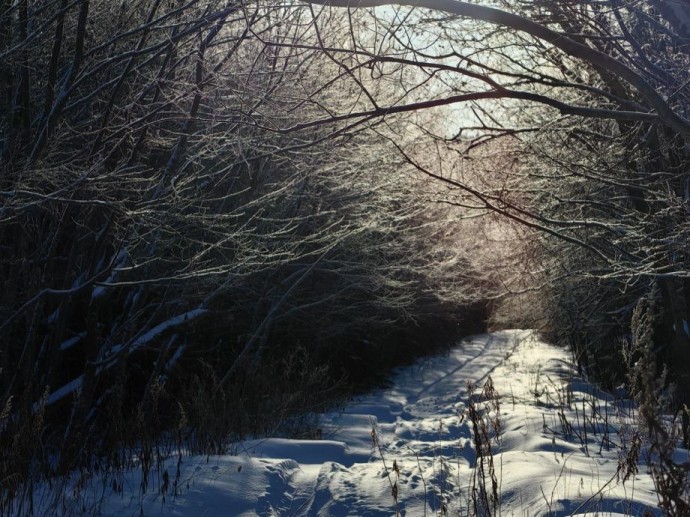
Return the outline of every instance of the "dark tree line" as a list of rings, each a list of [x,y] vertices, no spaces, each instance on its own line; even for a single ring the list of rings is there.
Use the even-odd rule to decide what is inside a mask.
[[[322,81],[342,72],[324,53],[299,46],[302,40],[343,41],[347,30],[322,35],[305,6],[249,4],[215,0],[111,2],[90,0],[38,1],[5,1],[0,8],[0,416],[0,508],[24,512],[32,481],[79,468],[124,468],[134,454],[149,467],[161,443],[195,452],[216,452],[241,435],[302,431],[300,416],[341,398],[359,384],[377,379],[384,370],[455,336],[459,331],[480,330],[486,315],[476,295],[481,276],[445,245],[457,233],[446,225],[445,210],[425,202],[420,179],[398,174],[405,166],[384,139],[363,131],[349,131],[346,141],[334,140],[329,128],[283,131],[320,114],[327,102],[334,110],[358,97],[354,87],[327,92]]]

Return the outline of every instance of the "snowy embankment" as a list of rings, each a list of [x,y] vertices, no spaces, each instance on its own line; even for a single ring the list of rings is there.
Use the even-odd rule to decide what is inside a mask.
[[[617,473],[636,423],[630,405],[601,392],[576,377],[566,352],[538,340],[530,331],[506,331],[468,339],[446,355],[429,358],[397,371],[391,387],[354,400],[342,413],[322,416],[317,440],[266,439],[241,443],[235,456],[171,458],[149,478],[146,492],[142,494],[140,472],[104,481],[93,480],[73,498],[74,489],[64,492],[58,513],[99,512],[103,515],[254,516],[371,516],[399,514],[407,516],[472,515],[484,499],[492,515],[514,516],[563,515],[658,515],[655,488],[644,464],[624,484]],[[498,395],[482,392],[490,378]],[[477,460],[477,434],[487,438],[479,441],[484,458]]]

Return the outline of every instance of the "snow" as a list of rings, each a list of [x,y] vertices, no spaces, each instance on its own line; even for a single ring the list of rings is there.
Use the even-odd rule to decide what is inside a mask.
[[[148,344],[163,333],[170,329],[195,319],[206,314],[207,310],[203,308],[197,308],[170,318],[152,328],[128,344],[118,344],[113,346],[108,349],[105,355],[104,362],[111,361],[107,365],[109,368],[114,362],[116,357],[126,348],[128,355]]]
[[[472,515],[472,488],[479,485],[473,427],[468,411],[471,400],[479,409],[486,405],[478,396],[490,377],[499,395],[498,417],[501,425],[499,439],[490,443],[500,499],[500,516],[589,516],[660,515],[653,483],[644,465],[623,484],[617,476],[624,438],[636,427],[633,405],[609,395],[578,378],[566,351],[540,341],[532,331],[505,331],[471,338],[444,355],[432,357],[396,371],[392,385],[354,400],[343,411],[320,416],[319,439],[301,440],[282,438],[256,439],[237,444],[231,455],[204,457],[179,455],[164,461],[160,469],[152,473],[144,494],[141,489],[141,472],[134,470],[107,482],[95,477],[87,484],[67,483],[61,493],[59,513],[164,516],[298,516],[302,517],[393,516],[397,507],[391,491],[395,483],[399,514],[410,517],[438,515],[445,509],[447,515]],[[49,513],[52,496],[36,497],[45,514]],[[468,381],[476,388],[470,400]],[[677,451],[687,460],[689,451]],[[372,427],[378,444],[372,442]]]
[[[86,332],[82,332],[77,335],[62,342],[59,347],[60,351],[64,351],[69,349],[80,342],[80,341],[86,337]]]
[[[48,396],[46,401],[46,405],[51,405],[57,402],[63,398],[75,392],[81,388],[83,380],[83,376],[80,376],[67,383],[53,392]]]

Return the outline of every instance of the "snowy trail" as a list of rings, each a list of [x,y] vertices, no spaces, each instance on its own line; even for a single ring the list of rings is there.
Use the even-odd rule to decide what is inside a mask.
[[[370,452],[367,462],[356,462],[347,468],[337,465],[323,465],[317,482],[315,496],[304,516],[389,515],[395,504],[386,470],[377,450],[372,451],[372,425],[375,427],[392,480],[399,488],[399,510],[404,515],[423,515],[425,505],[428,513],[438,512],[448,495],[456,493],[459,487],[447,472],[448,462],[455,462],[462,479],[468,477],[470,463],[474,456],[469,428],[459,420],[467,398],[467,381],[483,381],[519,343],[518,335],[497,334],[467,342],[444,357],[436,357],[398,372],[393,388],[364,397],[349,406],[342,415],[333,416],[324,423],[324,431],[347,444],[350,451]],[[391,470],[394,459],[399,468],[399,474]],[[424,492],[425,483],[427,487],[426,499]],[[409,489],[409,497],[403,492]]]
[[[499,394],[500,441],[493,441],[491,450],[500,499],[500,516],[628,515],[659,515],[653,484],[642,465],[639,474],[622,485],[616,476],[620,455],[618,430],[629,430],[634,422],[627,406],[576,378],[566,352],[539,341],[531,331],[504,331],[468,339],[447,354],[428,358],[396,372],[392,386],[356,399],[341,413],[322,416],[320,441],[277,438],[244,442],[238,455],[206,458],[183,456],[176,496],[170,486],[164,495],[162,475],[155,478],[146,494],[139,493],[139,473],[124,476],[121,494],[97,483],[73,498],[73,512],[99,510],[102,515],[255,516],[333,517],[395,515],[396,503],[391,486],[396,485],[398,510],[402,516],[473,515],[472,488],[478,483],[472,421],[468,417],[468,381],[477,387],[473,400],[482,407],[477,395],[490,375]],[[169,459],[163,468],[173,480],[177,470],[177,459]],[[372,444],[372,427],[376,432],[381,451]]]

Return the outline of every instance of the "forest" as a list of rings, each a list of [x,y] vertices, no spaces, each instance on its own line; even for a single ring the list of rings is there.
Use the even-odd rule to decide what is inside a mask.
[[[221,453],[240,437],[304,434],[311,412],[337,405],[353,394],[384,382],[391,368],[443,348],[461,336],[497,329],[530,328],[570,351],[582,373],[611,389],[625,385],[635,396],[660,452],[671,438],[659,425],[660,413],[675,415],[690,443],[690,5],[673,0],[484,0],[311,0],[290,2],[221,0],[1,0],[0,5],[0,514],[35,483],[74,471],[125,468],[133,455],[150,464],[161,449],[180,448],[199,454]],[[659,460],[671,479],[687,477],[687,469],[662,453]]]

